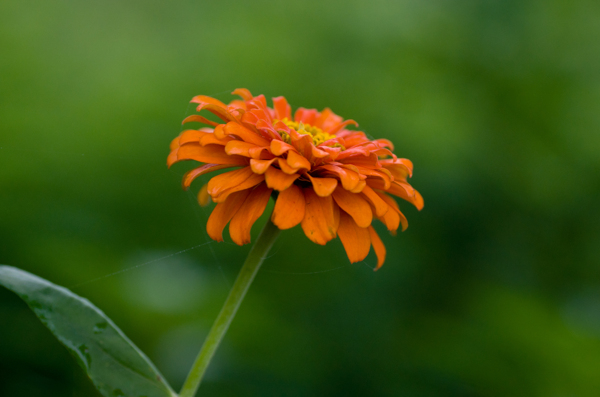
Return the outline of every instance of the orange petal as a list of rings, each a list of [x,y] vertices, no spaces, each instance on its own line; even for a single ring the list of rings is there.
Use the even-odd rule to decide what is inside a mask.
[[[390,170],[394,176],[400,179],[406,179],[406,175],[412,177],[413,168],[413,164],[411,160],[402,158],[394,159],[387,159],[381,160],[381,165]]]
[[[202,146],[198,143],[189,143],[173,150],[169,155],[167,160],[167,164],[169,167],[174,163],[185,160],[195,160],[200,162],[218,164],[247,165],[248,161],[246,158],[238,156],[231,156],[225,153],[223,146],[217,145],[210,145]]]
[[[312,149],[314,146],[313,141],[310,135],[306,134],[300,134],[295,131],[293,129],[289,131],[290,139],[291,143],[301,155],[309,159],[312,154]]]
[[[269,167],[265,174],[265,180],[268,187],[279,191],[283,191],[290,187],[293,183],[301,174],[294,174],[290,175],[285,173],[280,170],[273,167]]]
[[[314,190],[318,196],[325,197],[330,196],[337,186],[338,183],[336,179],[332,178],[323,178],[313,177],[308,174],[306,174],[312,182]]]
[[[362,191],[362,193],[367,200],[371,203],[375,210],[376,216],[380,217],[384,216],[389,209],[388,205],[373,189],[368,186],[365,186]]]
[[[219,138],[215,133],[207,133],[201,137],[200,138],[200,143],[203,147],[204,146],[211,144],[215,144],[219,145],[224,146],[230,141],[234,140],[234,138],[233,137],[225,136],[223,138]]]
[[[306,124],[315,125],[315,122],[319,114],[317,110],[315,109],[308,109],[300,107],[298,107],[294,115],[294,121],[298,122],[302,122]]]
[[[371,225],[372,219],[372,212],[369,203],[359,194],[351,193],[341,187],[337,187],[333,192],[332,196],[341,209],[351,216],[359,227],[365,228]]]
[[[187,190],[194,179],[204,174],[222,169],[233,167],[235,165],[226,164],[222,165],[216,164],[206,164],[202,166],[191,170],[185,173],[182,180],[182,186],[184,190]]]
[[[219,123],[214,122],[205,118],[205,117],[198,115],[190,115],[183,120],[182,123],[183,124],[190,122],[198,122],[214,126],[218,125]]]
[[[311,164],[306,158],[294,151],[289,151],[288,153],[287,162],[292,168],[299,169],[304,168],[302,169],[310,170],[311,168]]]
[[[251,157],[249,151],[250,149],[258,147],[254,144],[237,140],[233,140],[228,142],[225,146],[225,152],[230,155],[240,155],[246,157]]]
[[[209,194],[208,193],[207,188],[208,184],[204,184],[201,188],[198,194],[197,198],[200,205],[200,206],[204,207],[208,205],[210,203],[211,199]]]
[[[361,193],[364,189],[366,186],[366,181],[362,180],[360,180],[356,187],[349,191],[352,193]]]
[[[273,223],[281,229],[284,230],[294,227],[302,221],[305,215],[305,209],[306,203],[301,187],[292,184],[289,188],[279,193],[274,209],[272,217]]]
[[[260,147],[256,146],[256,147],[249,149],[249,154],[251,158],[256,159],[261,159],[266,160],[274,158],[274,157],[271,153],[268,147]]]
[[[226,135],[224,128],[225,124],[218,124],[220,125],[216,126],[213,132],[213,133],[217,139],[222,140],[231,139],[233,138]]]
[[[170,147],[169,145],[170,151],[172,151],[179,147],[179,135],[170,142]]]
[[[286,173],[289,174],[294,174],[298,172],[298,169],[294,168],[289,165],[285,159],[281,158],[277,158],[278,164],[281,170]]]
[[[214,98],[207,96],[203,95],[199,95],[192,98],[191,103],[206,104],[210,104],[218,106],[224,108],[225,110],[227,106],[222,102]]]
[[[269,146],[269,141],[268,141],[257,133],[247,128],[236,122],[230,122],[225,125],[224,129],[226,134],[230,135],[234,135],[246,142],[254,144],[258,146],[263,147]]]
[[[251,191],[241,207],[236,213],[231,221],[229,228],[230,235],[233,241],[239,245],[250,243],[251,239],[250,231],[256,220],[262,215],[270,197],[272,189],[267,188],[265,184],[261,184]]]
[[[219,242],[223,241],[222,232],[226,225],[233,217],[239,209],[250,192],[250,190],[245,190],[231,194],[225,202],[217,204],[210,216],[207,223],[207,233],[212,239]]]
[[[340,211],[340,220],[338,232],[338,235],[343,245],[351,263],[362,261],[368,254],[371,246],[370,235],[368,229],[359,227],[350,216],[343,211]]]
[[[377,192],[381,199],[385,201],[390,209],[380,220],[385,224],[390,231],[395,232],[401,222],[402,225],[402,231],[406,230],[408,226],[408,222],[405,216],[399,209],[397,202],[393,198],[386,194],[382,192]]]
[[[291,145],[287,143],[280,140],[272,140],[270,144],[271,151],[274,155],[279,156],[289,151],[295,151],[295,148]]]
[[[324,246],[327,242],[336,237],[337,230],[339,225],[339,209],[333,200],[331,196],[325,197],[319,197],[312,188],[304,188],[304,195],[306,203],[305,210],[305,215],[301,223],[305,235],[312,241]]]
[[[386,256],[386,249],[383,243],[378,235],[372,226],[369,226],[368,229],[372,245],[376,254],[378,261],[375,271],[379,269],[383,264],[385,260]]]
[[[275,160],[278,160],[275,158],[273,159],[268,160],[252,159],[250,161],[250,165],[252,169],[253,172],[257,174],[264,174],[270,166]]]
[[[420,211],[424,206],[424,202],[423,198],[420,193],[416,190],[415,191],[415,199],[416,205],[415,203],[416,208]]]
[[[360,174],[379,179],[383,181],[384,185],[384,190],[389,190],[392,180],[390,177],[391,174],[388,175],[389,171],[384,168],[380,170],[376,170],[363,167],[358,167]]]
[[[357,128],[358,127],[358,123],[355,121],[351,119],[350,119],[331,127],[327,132],[334,135],[339,131],[343,129],[348,125],[350,124],[354,124]]]
[[[331,174],[332,173],[338,176],[341,182],[344,189],[349,190],[356,188],[360,180],[358,172],[348,169],[334,165],[323,165],[318,168],[318,171],[322,169],[326,171]]]
[[[281,120],[285,118],[291,119],[291,108],[287,101],[285,97],[281,96],[280,97],[276,97],[272,99],[277,119]]]
[[[201,140],[199,139],[208,133],[207,132],[198,130],[184,130],[178,137],[178,138],[177,142],[179,146],[183,146],[184,144],[193,143],[197,143]]]
[[[400,182],[396,180],[393,181],[389,189],[385,189],[385,185],[382,180],[373,179],[369,179],[367,182],[369,186],[375,189],[383,190],[389,193],[399,197],[413,204],[420,211],[423,207],[423,200],[420,194],[411,186],[407,183]]]
[[[248,89],[244,88],[236,88],[232,93],[232,95],[238,95],[244,99],[246,101],[252,100],[253,98],[252,94],[251,93]]]
[[[200,103],[200,105],[195,109],[199,112],[204,109],[209,111],[218,117],[222,120],[226,122],[232,122],[237,120],[227,109],[221,106],[213,104],[207,103]]]
[[[251,188],[264,181],[264,175],[253,174],[249,178],[237,186],[228,189],[216,197],[213,197],[213,201],[217,202],[221,202],[225,200],[231,194],[235,192]]]
[[[261,175],[257,175],[252,172],[251,167],[248,166],[243,168],[221,174],[212,178],[208,184],[208,192],[212,197],[215,202],[223,202],[230,193],[250,188],[261,182],[265,178]]]

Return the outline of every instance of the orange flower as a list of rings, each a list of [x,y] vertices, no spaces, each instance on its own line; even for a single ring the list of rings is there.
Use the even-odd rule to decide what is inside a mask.
[[[185,173],[182,184],[185,190],[200,175],[227,168],[238,168],[213,177],[200,191],[198,198],[201,205],[206,205],[211,197],[217,204],[207,221],[208,236],[217,241],[223,241],[222,232],[228,222],[231,239],[239,245],[250,243],[250,228],[262,214],[273,191],[278,191],[272,218],[273,223],[281,229],[287,229],[300,224],[306,236],[315,243],[323,245],[338,235],[352,264],[367,257],[372,244],[378,259],[377,269],[383,264],[387,251],[371,224],[374,217],[380,220],[394,234],[401,224],[404,231],[408,225],[396,202],[388,193],[399,197],[413,204],[420,210],[423,206],[423,198],[407,181],[407,177],[412,176],[412,161],[395,157],[392,143],[384,139],[369,140],[363,132],[346,129],[349,124],[358,125],[354,120],[344,120],[327,108],[320,112],[314,109],[297,108],[292,119],[291,108],[284,97],[273,98],[273,108],[268,107],[265,97],[261,95],[255,97],[246,89],[237,89],[232,93],[239,95],[243,100],[234,100],[228,105],[208,96],[195,96],[191,102],[198,104],[197,111],[208,110],[224,122],[214,122],[200,115],[189,116],[182,123],[200,122],[212,127],[184,131],[173,140],[167,162],[168,166],[183,160],[195,160],[206,164]]]

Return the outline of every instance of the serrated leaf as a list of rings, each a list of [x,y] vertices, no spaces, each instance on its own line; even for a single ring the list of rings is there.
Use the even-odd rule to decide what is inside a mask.
[[[20,296],[54,335],[75,357],[102,395],[109,397],[173,397],[177,396],[154,365],[124,334],[104,313],[87,300],[66,289],[25,271],[9,266],[0,266],[0,284]]]

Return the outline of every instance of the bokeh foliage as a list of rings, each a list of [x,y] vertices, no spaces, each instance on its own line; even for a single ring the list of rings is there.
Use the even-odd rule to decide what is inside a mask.
[[[360,264],[349,265],[338,240],[321,247],[311,243],[296,229],[283,233],[249,293],[200,390],[206,396],[324,395],[483,396],[596,396],[600,387],[600,209],[595,205],[600,193],[600,3],[589,0],[429,1],[406,0],[269,2],[4,0],[0,6],[0,261],[24,269],[84,295],[107,313],[152,360],[175,387],[180,385],[249,248],[209,243],[203,228],[210,210],[199,208],[193,201],[200,182],[189,192],[180,191],[180,177],[190,166],[164,167],[169,141],[181,131],[180,121],[194,109],[186,104],[193,95],[208,94],[228,102],[232,89],[243,86],[269,97],[285,95],[294,107],[330,107],[343,117],[355,119],[369,135],[394,140],[397,154],[415,161],[413,184],[425,197],[425,209],[420,213],[402,203],[411,227],[394,238],[379,230],[388,249],[387,263],[375,274],[373,254]],[[0,396],[96,396],[74,361],[17,297],[0,289]]]

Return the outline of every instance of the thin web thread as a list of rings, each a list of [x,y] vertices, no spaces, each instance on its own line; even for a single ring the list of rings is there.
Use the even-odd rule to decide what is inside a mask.
[[[198,248],[203,246],[213,244],[209,241],[174,253],[158,258],[149,261],[141,264],[136,265],[102,276],[74,285],[69,287],[69,289],[77,288],[92,283],[114,276],[136,269],[149,265],[153,263],[158,262],[163,260]]]

